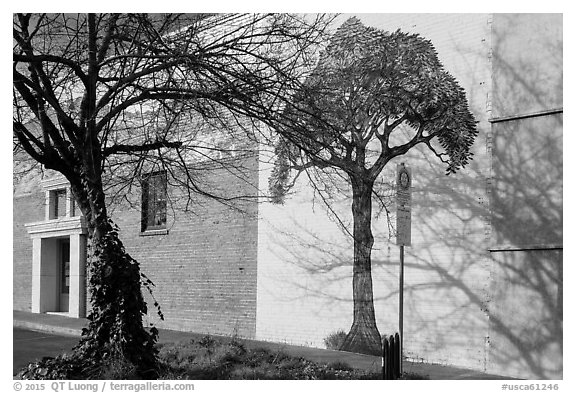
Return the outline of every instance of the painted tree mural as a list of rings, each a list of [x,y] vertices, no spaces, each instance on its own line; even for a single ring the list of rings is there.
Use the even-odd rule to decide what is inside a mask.
[[[351,231],[354,240],[353,263],[353,323],[341,349],[380,355],[381,338],[377,327],[373,302],[373,288],[371,272],[371,255],[374,239],[371,228],[373,200],[376,191],[375,184],[382,171],[391,160],[406,153],[415,146],[423,144],[447,166],[447,174],[454,173],[468,163],[472,156],[471,147],[477,134],[475,119],[469,109],[465,93],[454,78],[444,69],[431,42],[416,34],[408,34],[398,31],[391,33],[365,26],[356,18],[350,18],[337,29],[329,44],[321,54],[315,69],[285,110],[286,126],[276,129],[282,135],[276,148],[277,160],[269,185],[276,201],[281,203],[289,188],[294,171],[315,170],[331,176],[344,177],[351,187],[353,225]]]

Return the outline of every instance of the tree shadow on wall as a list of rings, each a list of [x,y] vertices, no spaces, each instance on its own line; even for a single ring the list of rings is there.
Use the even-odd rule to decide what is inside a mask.
[[[557,139],[554,146],[540,143],[541,136],[548,134],[551,124],[556,123],[556,130],[561,129],[561,118],[520,122],[516,131],[494,135],[493,158],[493,176],[487,190],[489,198],[483,199],[481,183],[484,176],[476,165],[472,165],[461,181],[469,183],[470,191],[478,184],[477,192],[456,193],[450,202],[428,207],[433,212],[419,211],[415,218],[431,233],[445,232],[445,236],[434,236],[434,244],[416,246],[410,249],[407,258],[416,260],[406,268],[414,271],[425,270],[431,279],[427,286],[452,287],[461,298],[484,313],[488,320],[486,359],[486,371],[533,378],[557,378],[562,376],[562,172],[561,138]],[[424,195],[438,191],[438,182],[425,182],[430,178],[423,173],[419,188]],[[450,254],[440,256],[433,250],[440,245],[450,250]],[[461,222],[457,231],[448,223]],[[407,291],[412,292],[419,289],[409,286]],[[444,212],[444,216],[435,214],[434,210]]]

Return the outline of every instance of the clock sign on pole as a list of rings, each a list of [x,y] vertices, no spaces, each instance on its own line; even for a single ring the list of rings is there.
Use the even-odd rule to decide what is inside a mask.
[[[398,165],[397,170],[397,180],[396,184],[397,188],[396,198],[397,206],[397,228],[396,244],[400,246],[410,246],[411,242],[411,193],[412,177],[411,170],[403,163]]]
[[[399,324],[400,346],[401,359],[402,359],[404,339],[403,332],[404,274],[404,247],[411,245],[411,197],[412,175],[411,171],[403,162],[397,166],[396,189],[397,189],[396,196],[397,214],[396,221],[397,225],[396,229],[397,231],[396,242],[400,247],[400,261],[399,284]],[[402,360],[400,362],[400,372],[402,372]]]

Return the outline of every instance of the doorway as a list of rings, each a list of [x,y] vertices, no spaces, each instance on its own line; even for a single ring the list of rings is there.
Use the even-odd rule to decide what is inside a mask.
[[[69,304],[70,282],[70,239],[63,239],[59,241],[59,254],[58,258],[59,272],[59,291],[59,312],[69,312]]]
[[[57,312],[76,318],[81,318],[85,317],[86,299],[85,275],[86,271],[86,228],[84,218],[77,216],[26,224],[27,230],[32,238],[32,291],[31,312],[36,313]]]

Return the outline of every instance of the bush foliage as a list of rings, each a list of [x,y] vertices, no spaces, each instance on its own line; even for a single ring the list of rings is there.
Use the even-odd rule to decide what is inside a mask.
[[[325,345],[327,349],[332,350],[339,350],[345,339],[347,335],[347,334],[344,330],[340,329],[330,334],[326,337],[323,339]]]

